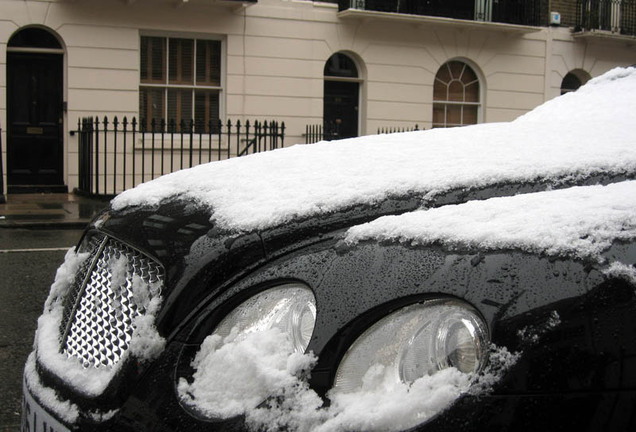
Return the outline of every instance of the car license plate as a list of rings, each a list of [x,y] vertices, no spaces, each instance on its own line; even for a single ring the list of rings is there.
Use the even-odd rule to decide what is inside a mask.
[[[69,429],[45,411],[31,395],[25,382],[23,386],[22,423],[21,428],[22,432],[69,432]]]

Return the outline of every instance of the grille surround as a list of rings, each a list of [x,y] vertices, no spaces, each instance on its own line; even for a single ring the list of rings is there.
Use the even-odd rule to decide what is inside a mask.
[[[100,233],[89,238],[82,247],[89,250],[89,256],[79,270],[65,307],[61,325],[61,351],[70,358],[76,358],[84,368],[114,367],[121,360],[129,348],[135,328],[134,322],[137,317],[146,313],[145,307],[151,299],[160,295],[164,279],[162,266],[145,255],[117,240]]]

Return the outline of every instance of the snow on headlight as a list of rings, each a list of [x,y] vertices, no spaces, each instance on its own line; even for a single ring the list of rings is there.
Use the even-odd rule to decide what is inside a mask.
[[[194,407],[204,415],[213,418],[227,418],[248,413],[269,397],[288,393],[292,389],[306,386],[299,376],[303,370],[310,369],[316,360],[311,354],[301,354],[280,348],[289,346],[287,336],[281,330],[274,328],[250,333],[241,338],[236,330],[225,338],[215,335],[209,336],[203,343],[199,352],[192,363],[196,371],[190,384],[182,377],[177,388],[183,401]]]
[[[324,432],[360,430],[401,430],[425,422],[449,406],[464,393],[485,391],[515,360],[516,356],[508,353],[505,349],[493,350],[476,330],[469,311],[458,317],[445,317],[454,324],[460,323],[466,327],[454,333],[447,328],[442,328],[447,334],[445,348],[455,343],[457,349],[443,354],[453,358],[467,353],[466,332],[473,332],[483,352],[472,352],[456,364],[438,365],[431,371],[419,375],[409,374],[410,380],[400,379],[399,365],[401,356],[406,352],[407,362],[411,351],[398,347],[396,361],[386,362],[374,357],[364,366],[357,385],[344,390],[337,386],[328,393],[331,405],[323,407],[323,400],[309,386],[307,381],[317,360],[313,353],[303,353],[295,350],[285,327],[244,325],[241,319],[229,319],[237,325],[222,335],[216,331],[205,339],[192,362],[194,373],[189,379],[181,377],[177,386],[182,403],[202,416],[213,419],[224,419],[242,415],[251,430],[279,430]],[[490,349],[494,369],[482,368]],[[434,304],[448,308],[449,302]],[[475,356],[479,357],[479,364],[475,363]]]

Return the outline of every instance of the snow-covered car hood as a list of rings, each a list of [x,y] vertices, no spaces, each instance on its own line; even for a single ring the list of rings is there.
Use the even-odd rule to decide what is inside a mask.
[[[389,135],[369,136],[339,141],[295,146],[275,151],[207,164],[167,175],[122,193],[112,201],[112,210],[119,211],[141,206],[155,207],[169,199],[193,203],[205,208],[211,221],[221,228],[238,231],[261,230],[282,225],[298,218],[307,218],[363,204],[376,205],[391,197],[418,196],[424,205],[451,191],[486,188],[499,185],[542,183],[547,187],[576,184],[579,180],[595,176],[633,175],[636,171],[636,123],[627,113],[636,112],[636,98],[626,96],[636,94],[636,68],[617,68],[596,79],[576,91],[550,101],[510,123],[484,124],[448,130],[439,129]]]

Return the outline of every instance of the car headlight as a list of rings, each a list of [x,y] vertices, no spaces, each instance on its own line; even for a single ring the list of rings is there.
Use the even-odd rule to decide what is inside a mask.
[[[241,304],[231,312],[218,324],[213,333],[225,339],[232,331],[236,332],[237,341],[251,333],[273,329],[277,329],[288,336],[292,352],[304,353],[308,345],[313,332],[316,318],[316,311],[315,298],[312,291],[305,286],[298,283],[291,283],[272,288],[255,295]]]
[[[487,327],[475,309],[463,302],[447,299],[435,299],[404,307],[383,318],[368,329],[355,341],[345,354],[339,365],[334,382],[334,391],[345,393],[353,392],[362,388],[365,377],[372,367],[379,365],[389,371],[395,381],[410,384],[420,378],[451,367],[465,373],[477,373],[483,366],[486,358],[488,343]]]
[[[192,370],[187,377],[180,377],[177,387],[183,406],[198,415],[209,419],[224,418],[245,414],[273,395],[299,381],[295,375],[310,367],[314,357],[305,353],[312,335],[316,319],[316,303],[312,290],[299,283],[290,283],[271,288],[254,295],[234,308],[203,341],[190,364]]]

